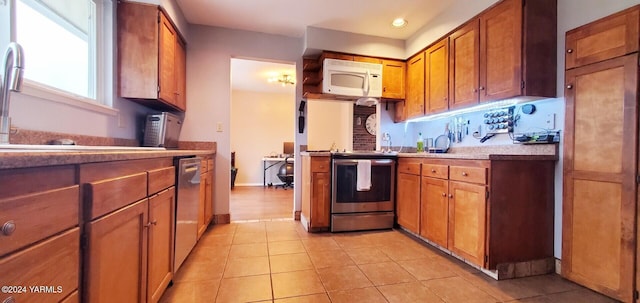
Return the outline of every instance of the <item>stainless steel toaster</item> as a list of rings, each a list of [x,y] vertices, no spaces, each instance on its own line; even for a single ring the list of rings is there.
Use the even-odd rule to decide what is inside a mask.
[[[182,124],[182,120],[176,115],[167,112],[163,112],[159,114],[153,114],[147,115],[144,132],[143,146],[154,147],[177,148],[179,136]]]

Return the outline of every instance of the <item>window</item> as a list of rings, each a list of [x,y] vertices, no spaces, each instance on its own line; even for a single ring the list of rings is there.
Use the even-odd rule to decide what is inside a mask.
[[[109,83],[101,83],[109,78],[109,69],[105,78],[103,70],[98,68],[109,64],[103,64],[113,52],[108,51],[113,42],[102,39],[109,38],[109,34],[99,34],[102,32],[111,33],[110,24],[110,16],[101,14],[111,13],[106,4],[110,4],[111,0],[15,0],[15,39],[24,49],[25,61],[24,78],[30,82],[56,92],[69,95],[81,100],[102,103],[107,99],[105,87],[109,87]]]

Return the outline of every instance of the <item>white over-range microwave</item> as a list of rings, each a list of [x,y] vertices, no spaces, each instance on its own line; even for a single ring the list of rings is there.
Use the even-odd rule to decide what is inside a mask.
[[[323,65],[323,93],[345,96],[364,97],[372,97],[376,98],[382,96],[382,65],[374,63],[361,62],[332,59],[325,59]]]

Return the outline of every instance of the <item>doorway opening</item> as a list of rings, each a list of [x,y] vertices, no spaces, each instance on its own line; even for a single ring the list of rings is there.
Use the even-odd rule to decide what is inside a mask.
[[[232,222],[264,220],[292,220],[294,216],[293,166],[295,165],[292,148],[295,136],[295,64],[247,59],[231,58],[231,106],[230,145],[232,153],[232,189],[230,195],[229,210]]]

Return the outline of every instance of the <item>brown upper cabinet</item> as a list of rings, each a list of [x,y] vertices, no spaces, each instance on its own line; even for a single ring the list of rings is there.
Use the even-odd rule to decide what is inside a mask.
[[[428,113],[436,113],[446,111],[449,107],[448,103],[449,95],[449,77],[448,73],[449,61],[449,39],[445,38],[429,48],[425,51],[425,74],[424,78],[426,111]]]
[[[567,32],[566,37],[566,46],[565,59],[566,69],[570,69],[581,66],[606,60],[612,58],[621,56],[638,51],[639,47],[639,9],[635,7],[612,15],[604,19],[599,20],[588,25]]]
[[[425,56],[424,52],[421,52],[408,59],[407,64],[407,87],[405,103],[405,118],[408,119],[425,115],[425,107],[424,109],[425,101]]]
[[[394,60],[382,59],[383,69],[383,88],[382,97],[390,99],[405,100],[405,85],[406,63],[398,60]]]
[[[450,67],[450,109],[486,102],[522,96],[533,97],[556,97],[556,44],[557,0],[526,1],[520,0],[504,0],[480,14],[477,18],[471,20],[450,35],[451,46]]]
[[[144,105],[156,108],[182,111],[186,111],[186,49],[185,44],[176,28],[163,10],[157,6],[130,2],[119,2],[118,7],[118,21],[117,25],[118,39],[118,75],[119,96],[133,100]]]

